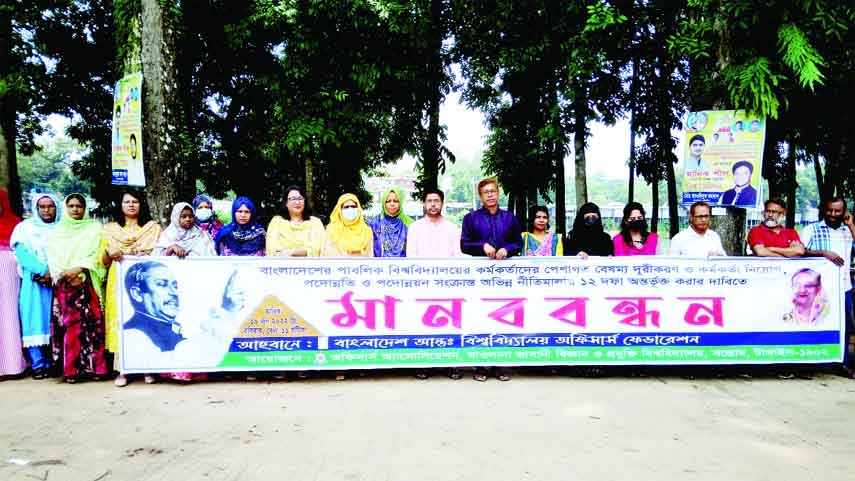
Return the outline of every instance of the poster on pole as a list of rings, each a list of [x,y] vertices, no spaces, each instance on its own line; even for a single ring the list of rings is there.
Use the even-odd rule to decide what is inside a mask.
[[[619,257],[590,259],[533,257],[499,261],[480,259],[297,259],[242,257],[187,258],[126,256],[119,264],[120,357],[123,373],[300,370],[459,366],[725,364],[813,363],[840,362],[843,355],[843,300],[839,267],[824,259],[720,258]]]
[[[751,209],[756,208],[763,202],[760,182],[766,122],[764,117],[733,110],[713,111],[689,112],[684,128],[683,187],[682,204],[687,205],[700,201],[720,206],[734,206]]]
[[[142,79],[142,73],[134,73],[124,77],[115,84],[114,93],[112,139],[112,184],[119,185],[145,186],[145,180],[143,164],[142,125],[142,105],[141,101]]]

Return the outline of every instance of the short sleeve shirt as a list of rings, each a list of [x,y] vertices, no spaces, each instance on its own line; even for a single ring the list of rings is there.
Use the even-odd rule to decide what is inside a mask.
[[[749,245],[752,249],[759,244],[765,247],[788,248],[792,241],[801,243],[798,233],[795,230],[784,227],[777,233],[773,230],[761,224],[753,228],[749,231],[748,240]]]

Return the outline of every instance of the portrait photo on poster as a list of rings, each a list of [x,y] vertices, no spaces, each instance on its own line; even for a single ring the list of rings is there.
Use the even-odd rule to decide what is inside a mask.
[[[130,307],[122,325],[122,364],[130,369],[154,368],[165,369],[176,367],[215,367],[228,349],[232,339],[243,319],[254,306],[248,305],[248,301],[257,297],[247,295],[253,282],[253,276],[245,270],[234,269],[223,287],[211,289],[205,297],[214,301],[209,310],[201,312],[182,312],[182,302],[187,290],[165,262],[154,260],[145,260],[134,263],[125,271],[124,278],[125,298]]]

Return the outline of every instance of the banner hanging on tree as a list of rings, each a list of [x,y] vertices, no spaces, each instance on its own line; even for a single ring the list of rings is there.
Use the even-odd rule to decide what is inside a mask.
[[[291,259],[236,257],[176,259],[172,257],[124,258],[119,268],[122,373],[285,370],[500,365],[819,363],[842,360],[842,299],[839,268],[825,259],[784,260],[732,258],[690,260],[683,258],[524,258],[499,262],[477,259],[429,260],[391,259]]]
[[[686,206],[697,201],[704,201],[714,205],[756,208],[763,202],[760,183],[765,132],[765,118],[747,114],[743,111],[726,110],[690,112],[684,127],[683,193],[681,202]]]
[[[141,101],[142,81],[142,73],[134,73],[124,77],[115,84],[114,92],[112,139],[112,184],[121,185],[145,186],[145,179],[143,163],[142,124],[142,105]]]

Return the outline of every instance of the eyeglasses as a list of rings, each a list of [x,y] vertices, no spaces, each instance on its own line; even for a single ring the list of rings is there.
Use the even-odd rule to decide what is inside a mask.
[[[287,201],[294,202],[301,202],[305,200],[303,197],[289,197],[288,196]]]

